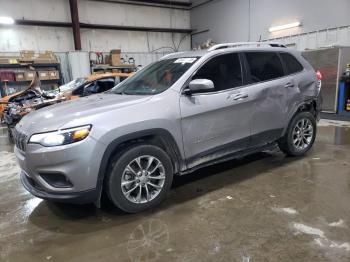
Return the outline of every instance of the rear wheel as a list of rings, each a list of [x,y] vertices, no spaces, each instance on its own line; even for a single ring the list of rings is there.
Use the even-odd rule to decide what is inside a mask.
[[[160,148],[152,145],[136,145],[126,149],[113,160],[107,177],[106,186],[107,193],[111,201],[118,207],[124,211],[130,213],[136,213],[155,206],[159,204],[165,197],[171,185],[173,177],[173,170],[171,161],[167,154]]]
[[[278,142],[279,146],[281,150],[288,155],[293,156],[300,156],[304,154],[309,151],[313,144],[316,136],[317,127],[315,117],[309,112],[301,112],[294,116],[289,125],[285,135]]]

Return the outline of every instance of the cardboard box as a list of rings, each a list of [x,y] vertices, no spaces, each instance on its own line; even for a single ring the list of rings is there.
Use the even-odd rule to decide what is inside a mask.
[[[106,64],[110,64],[111,59],[110,61],[110,55],[105,55],[104,59],[104,63]]]
[[[48,71],[49,77],[49,79],[56,80],[56,79],[60,79],[59,72],[60,71],[54,70],[50,71]]]
[[[15,76],[16,81],[26,81],[25,77],[25,73],[23,72],[17,72]]]
[[[110,52],[110,54],[120,54],[121,53],[121,49],[112,49]]]
[[[34,58],[35,52],[31,50],[24,50],[20,51],[20,56],[19,61],[22,62],[30,62],[34,61]]]
[[[55,54],[51,51],[45,51],[44,53],[40,53],[34,60],[34,63],[58,63],[58,60]]]
[[[15,81],[15,72],[7,70],[7,71],[2,70],[1,72],[0,70],[0,80],[3,81]]]
[[[116,66],[120,64],[121,62],[121,50],[119,49],[115,49],[110,51],[110,63],[112,66]]]
[[[49,71],[38,71],[40,81],[41,80],[48,80],[50,79],[49,75]]]
[[[18,60],[16,58],[12,58],[8,60],[10,64],[18,64]]]
[[[35,53],[33,50],[21,50],[20,52],[20,56],[24,58],[33,58]]]
[[[17,64],[18,62],[17,58],[7,57],[0,57],[0,64]]]
[[[25,80],[28,80],[26,81],[30,80],[30,81],[34,79],[35,77],[36,72],[34,71],[27,71],[23,74],[25,75]]]
[[[9,63],[9,59],[7,58],[0,58],[0,64],[8,64]]]

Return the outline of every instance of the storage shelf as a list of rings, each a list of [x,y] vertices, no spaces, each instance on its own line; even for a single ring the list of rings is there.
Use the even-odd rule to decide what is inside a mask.
[[[5,84],[27,84],[31,82],[33,80],[26,80],[22,81],[1,81],[1,82],[4,86],[5,82],[7,83]],[[51,82],[55,83],[60,82],[60,79],[49,79],[45,80],[40,80],[40,82],[46,83]]]
[[[59,63],[42,63],[38,64],[32,63],[28,63],[30,64],[0,64],[0,68],[26,68],[30,66],[35,67],[33,68],[40,67],[53,67],[57,68],[61,66],[60,65]]]
[[[50,71],[50,69],[57,70],[62,78],[58,79],[54,79],[40,80],[42,86],[44,87],[50,84],[55,84],[62,85],[63,81],[60,63],[18,63],[16,64],[0,64],[0,70],[7,70],[17,72],[23,71],[27,71],[30,67],[32,67],[37,71],[43,70],[48,71]],[[15,86],[22,87],[25,85],[29,85],[32,80],[26,80],[22,81],[10,81],[6,83],[6,85],[13,87]],[[0,81],[0,87],[4,87],[5,83],[4,81]]]

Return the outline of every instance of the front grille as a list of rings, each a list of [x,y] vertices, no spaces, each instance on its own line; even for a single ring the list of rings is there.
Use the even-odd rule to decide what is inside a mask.
[[[13,134],[16,147],[21,150],[24,151],[26,150],[26,146],[28,141],[28,136],[25,134],[16,130],[16,128],[13,129]]]

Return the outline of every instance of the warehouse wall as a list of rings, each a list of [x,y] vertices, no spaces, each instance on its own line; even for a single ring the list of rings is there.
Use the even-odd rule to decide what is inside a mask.
[[[339,27],[350,25],[350,0],[344,0],[323,1],[315,0],[248,0],[215,0],[191,10],[191,27],[200,31],[209,29],[209,32],[196,35],[193,38],[193,44],[197,45],[211,38],[216,42],[249,41],[255,41],[282,37],[301,34],[323,29]],[[288,23],[298,21],[302,22],[302,26],[299,28],[276,32],[272,34],[268,32],[268,28],[275,25],[279,25]],[[350,39],[348,35],[340,37],[333,37],[327,41],[327,45],[340,43],[350,45]],[[194,0],[194,6],[207,1],[203,0]],[[315,45],[310,39],[310,45]],[[307,45],[302,47],[308,48]]]
[[[118,25],[151,27],[174,28],[190,28],[190,16],[189,11],[166,8],[151,7],[99,2],[86,0],[79,0],[79,14],[81,22],[89,23]],[[160,48],[165,47],[160,51],[168,51],[175,46],[179,46],[179,50],[188,50],[190,47],[190,37],[183,34],[134,32],[110,30],[95,30],[81,29],[82,43],[83,50],[90,51],[99,51],[106,52],[111,49],[120,48],[125,52],[151,52]],[[64,51],[73,50],[74,46],[72,34],[72,30],[68,28],[62,28],[22,26],[0,26],[0,52],[14,52],[19,50],[28,49],[39,51],[46,50],[52,50],[57,52]],[[15,19],[42,20],[51,21],[70,22],[70,12],[68,0],[0,0],[0,16],[9,16]],[[180,44],[181,38],[185,39]]]

